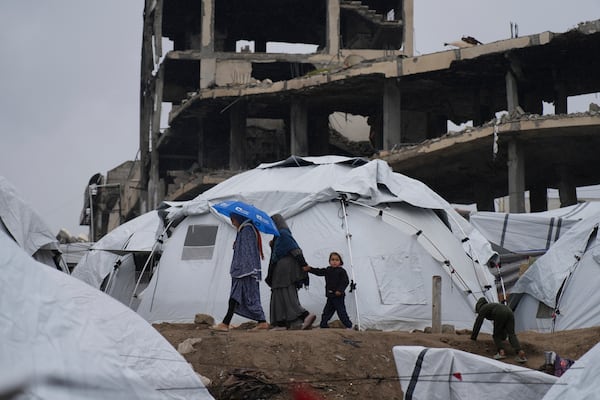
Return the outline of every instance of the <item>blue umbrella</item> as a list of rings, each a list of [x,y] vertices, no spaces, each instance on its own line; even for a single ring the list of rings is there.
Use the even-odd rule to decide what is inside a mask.
[[[234,213],[250,219],[257,229],[265,233],[279,236],[278,230],[275,224],[271,218],[266,212],[251,205],[240,201],[228,200],[230,201],[223,201],[211,206],[218,212],[226,216],[230,216],[230,214]]]

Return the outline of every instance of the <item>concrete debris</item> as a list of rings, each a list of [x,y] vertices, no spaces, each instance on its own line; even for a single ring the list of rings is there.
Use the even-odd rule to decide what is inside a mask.
[[[202,340],[201,338],[188,338],[182,342],[178,345],[177,350],[180,354],[187,354],[195,351],[194,346],[193,348],[194,345]]]

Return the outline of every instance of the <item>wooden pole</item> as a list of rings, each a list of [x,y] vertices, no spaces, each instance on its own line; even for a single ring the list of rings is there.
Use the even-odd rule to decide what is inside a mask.
[[[441,276],[432,276],[432,334],[441,333]]]

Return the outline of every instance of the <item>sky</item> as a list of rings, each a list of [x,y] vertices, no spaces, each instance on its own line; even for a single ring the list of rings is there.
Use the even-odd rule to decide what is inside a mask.
[[[0,8],[0,174],[12,183],[55,233],[64,228],[74,235],[87,234],[90,228],[78,225],[85,189],[91,176],[97,173],[104,174],[124,162],[138,157],[139,139],[139,87],[141,42],[144,0],[1,0]],[[575,27],[580,22],[600,19],[600,0],[579,0],[567,3],[563,0],[506,0],[497,2],[476,0],[414,0],[415,26],[415,54],[419,55],[445,50],[444,44],[469,34],[484,43],[511,38],[510,22],[518,24],[519,37],[546,31],[563,32]],[[569,101],[570,112],[587,106],[588,101],[581,105],[574,99]]]

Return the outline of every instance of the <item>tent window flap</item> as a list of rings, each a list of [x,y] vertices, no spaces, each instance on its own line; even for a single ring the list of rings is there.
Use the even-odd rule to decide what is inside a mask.
[[[213,255],[218,228],[216,225],[190,225],[187,230],[181,257],[182,260],[211,260]]]

